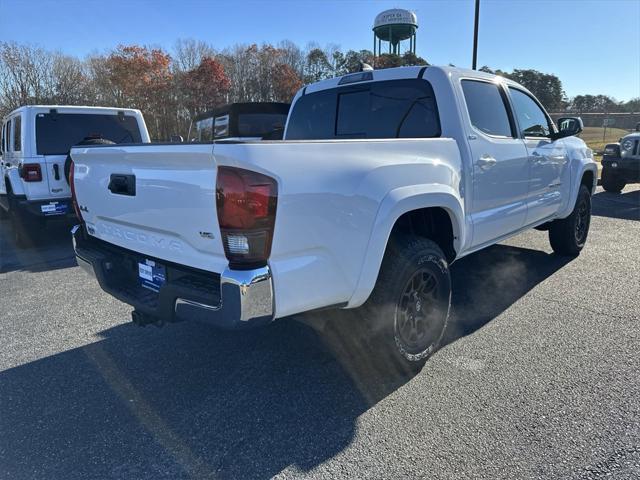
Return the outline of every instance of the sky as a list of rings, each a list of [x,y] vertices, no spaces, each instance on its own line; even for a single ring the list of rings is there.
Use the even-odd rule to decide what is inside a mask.
[[[287,38],[302,47],[313,41],[322,46],[334,44],[345,50],[373,49],[372,25],[376,14],[388,8],[406,8],[418,15],[417,53],[432,64],[452,64],[462,67],[471,67],[474,0],[359,0],[254,0],[250,1],[186,0],[181,1],[155,0],[0,0],[0,40],[36,45],[81,57],[91,53],[104,52],[118,44],[139,44],[157,46],[170,50],[177,38],[192,38],[206,41],[219,50],[240,43],[275,43]],[[531,68],[559,76],[569,97],[581,94],[606,94],[623,101],[640,96],[640,0],[480,0],[478,65],[509,71],[515,68]]]

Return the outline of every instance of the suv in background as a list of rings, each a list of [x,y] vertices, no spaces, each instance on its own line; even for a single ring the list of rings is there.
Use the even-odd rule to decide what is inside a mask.
[[[150,141],[143,117],[140,110],[96,107],[56,106],[25,106],[12,111],[2,121],[0,137],[0,214],[10,215],[17,245],[24,246],[28,243],[30,230],[53,219],[63,219],[74,215],[70,200],[71,194],[68,176],[71,161],[68,154],[71,147],[80,144],[138,143]]]
[[[601,178],[603,189],[609,192],[619,193],[625,186],[628,183],[640,182],[640,123],[636,125],[636,131],[631,133],[620,139],[619,143],[613,143],[606,145],[602,161],[602,171]]]
[[[199,115],[195,117],[190,128],[188,138],[194,142],[230,141],[243,140],[257,140],[264,139],[273,140],[282,139],[284,128],[291,104],[274,102],[249,102],[247,103],[231,103]]]

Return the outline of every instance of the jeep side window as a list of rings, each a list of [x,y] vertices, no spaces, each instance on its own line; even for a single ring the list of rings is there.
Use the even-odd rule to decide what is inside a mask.
[[[13,146],[13,152],[21,152],[21,116],[19,115],[14,118],[14,123]]]
[[[514,137],[506,107],[505,100],[500,92],[498,85],[489,82],[470,80],[462,80],[462,87],[471,123],[475,127],[488,135],[506,137]]]
[[[550,134],[550,128],[547,116],[535,100],[525,93],[518,89],[509,86],[509,89],[515,114],[521,130],[525,137],[548,137]]]
[[[10,151],[10,147],[11,137],[10,137],[12,129],[12,121],[8,120],[6,124],[6,126],[5,143],[6,151]]]

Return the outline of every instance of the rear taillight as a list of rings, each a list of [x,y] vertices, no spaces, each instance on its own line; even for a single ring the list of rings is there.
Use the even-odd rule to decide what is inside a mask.
[[[232,167],[218,167],[216,193],[217,214],[222,236],[222,240],[226,256],[233,268],[252,268],[265,265],[270,254],[274,228],[277,202],[277,182],[272,178],[256,172]]]
[[[75,213],[79,221],[83,224],[83,219],[77,202],[74,181],[74,172],[75,168],[73,160],[70,163],[69,178],[69,182],[71,193],[71,202]]]
[[[36,163],[27,163],[22,165],[19,170],[20,177],[26,182],[38,182],[42,181],[42,174],[40,164]]]

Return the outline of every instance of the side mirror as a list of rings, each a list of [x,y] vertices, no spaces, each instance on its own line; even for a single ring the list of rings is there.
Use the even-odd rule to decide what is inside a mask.
[[[183,137],[181,135],[177,135],[175,134],[170,136],[170,142],[175,143],[183,143],[184,141]]]
[[[558,133],[554,135],[554,140],[556,139],[563,138],[576,135],[583,131],[583,123],[581,117],[562,117],[557,120],[558,129]]]

